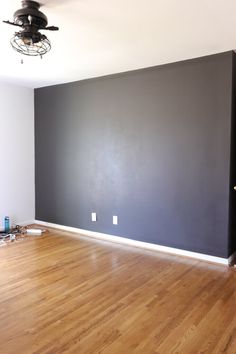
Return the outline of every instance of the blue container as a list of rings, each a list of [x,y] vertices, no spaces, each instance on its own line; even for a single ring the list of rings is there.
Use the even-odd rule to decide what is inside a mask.
[[[4,220],[5,233],[8,233],[10,230],[10,220],[8,216],[6,216]]]

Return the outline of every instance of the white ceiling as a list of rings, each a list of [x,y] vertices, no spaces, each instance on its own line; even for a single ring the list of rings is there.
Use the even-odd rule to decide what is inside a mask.
[[[192,58],[229,50],[236,48],[236,0],[230,0],[40,0],[44,5],[41,9],[48,17],[49,25],[55,25],[60,27],[59,32],[50,32],[46,33],[52,44],[52,50],[41,59],[24,57],[24,64],[20,64],[22,56],[14,51],[8,42],[16,29],[12,26],[0,23],[1,54],[0,59],[0,81],[7,81],[30,87],[38,87],[110,74]],[[0,20],[12,20],[13,12],[22,6],[20,0],[0,0]]]

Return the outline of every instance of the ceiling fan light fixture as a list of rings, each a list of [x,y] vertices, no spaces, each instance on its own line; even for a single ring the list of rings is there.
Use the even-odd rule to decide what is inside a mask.
[[[41,56],[45,54],[50,51],[51,47],[51,44],[49,40],[46,36],[42,35],[42,37],[40,41],[34,43],[34,42],[31,38],[27,37],[23,37],[18,33],[17,32],[13,38],[12,38],[10,42],[12,46],[12,48],[21,54],[29,56]]]
[[[40,5],[37,1],[24,0],[22,3],[22,8],[18,10],[14,13],[14,22],[6,21],[2,21],[11,25],[23,28],[20,31],[15,33],[14,37],[10,41],[12,48],[23,55],[32,56],[42,56],[48,52],[51,48],[51,44],[48,38],[39,31],[42,30],[48,30],[55,31],[60,28],[53,26],[47,26],[48,23],[47,18],[39,9]]]

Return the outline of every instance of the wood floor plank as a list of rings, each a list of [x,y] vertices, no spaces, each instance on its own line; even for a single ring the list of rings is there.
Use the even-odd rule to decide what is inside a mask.
[[[35,237],[0,248],[0,354],[58,354],[63,353],[74,354],[155,354],[236,353],[236,269],[186,258],[137,249],[78,236],[67,232],[50,229],[48,233],[40,237]]]

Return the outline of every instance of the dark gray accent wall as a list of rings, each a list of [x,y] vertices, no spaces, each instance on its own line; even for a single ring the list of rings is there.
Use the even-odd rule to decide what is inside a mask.
[[[232,80],[232,112],[231,135],[231,158],[230,181],[230,199],[229,222],[229,254],[233,254],[236,250],[236,192],[233,187],[236,186],[236,129],[236,54],[233,52],[233,57]]]
[[[229,256],[229,191],[230,169],[232,68],[233,52],[225,53],[167,65],[89,80],[43,88],[35,89],[36,208],[36,219],[173,247],[224,257]],[[119,226],[112,225],[112,215],[119,215]],[[98,222],[91,222],[91,212],[97,212]]]

